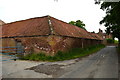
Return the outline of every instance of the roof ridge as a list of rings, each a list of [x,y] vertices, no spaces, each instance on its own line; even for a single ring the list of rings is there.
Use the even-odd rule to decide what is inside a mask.
[[[54,31],[51,20],[51,18],[50,20],[51,16],[47,15],[48,19],[48,23],[50,30],[50,34],[53,35],[54,35]]]

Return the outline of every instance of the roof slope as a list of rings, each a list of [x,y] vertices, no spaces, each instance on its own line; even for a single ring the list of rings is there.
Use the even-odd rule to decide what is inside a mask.
[[[45,17],[41,17],[33,18],[29,19],[15,22],[6,24],[3,25],[2,30],[2,36],[0,36],[0,37],[5,38],[19,37],[32,36],[50,35],[51,34],[62,36],[67,36],[72,37],[83,38],[92,39],[96,39],[100,40],[99,38],[95,38],[95,36],[93,36],[90,34],[85,30],[76,26],[72,25],[62,21],[49,16],[43,16]]]
[[[56,35],[68,36],[73,37],[86,38],[93,38],[87,33],[88,32],[83,29],[78,27],[64,22],[59,20],[52,17],[50,19],[53,27],[53,31],[54,30]]]
[[[47,19],[49,18],[45,17],[40,17],[42,18],[35,18],[24,20],[11,23],[10,23],[3,25],[2,30],[2,36],[0,36],[1,37],[11,37],[24,36],[28,36],[43,35],[49,35],[50,33],[49,26],[48,28],[49,24],[48,26],[48,20]]]

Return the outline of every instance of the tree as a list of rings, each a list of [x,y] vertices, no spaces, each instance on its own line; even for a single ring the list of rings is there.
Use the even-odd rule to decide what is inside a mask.
[[[74,21],[70,21],[69,24],[76,25],[76,22]]]
[[[106,31],[109,35],[110,33],[115,37],[117,37],[119,41],[119,46],[120,44],[120,2],[103,2],[101,5],[101,9],[104,11],[106,11],[106,15],[103,19],[103,20],[100,21],[100,24],[104,24],[105,28],[106,26]]]
[[[82,21],[78,20],[76,21],[71,21],[68,23],[79,27],[85,30],[86,30],[85,27],[85,25]]]

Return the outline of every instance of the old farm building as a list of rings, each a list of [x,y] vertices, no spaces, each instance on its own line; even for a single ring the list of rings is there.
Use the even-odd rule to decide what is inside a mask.
[[[101,37],[94,33],[90,33],[83,29],[64,22],[60,20],[54,18],[50,16],[45,16],[43,17],[38,17],[25,20],[10,23],[2,25],[2,36],[0,36],[1,37],[3,42],[2,46],[4,47],[17,46],[23,46],[23,52],[24,54],[35,53],[43,52],[47,55],[53,55],[58,51],[66,51],[72,48],[78,47],[82,47],[82,48],[87,46],[97,44],[101,44],[103,39]]]

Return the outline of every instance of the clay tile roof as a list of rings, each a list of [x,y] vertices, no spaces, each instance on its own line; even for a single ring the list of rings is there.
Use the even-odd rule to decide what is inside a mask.
[[[48,22],[47,18],[48,20],[48,18],[45,16],[46,17],[41,17],[33,18],[25,20],[14,22],[6,24],[2,26],[2,36],[0,36],[1,37],[10,37],[23,36],[27,36],[42,35],[49,35],[50,31],[48,25],[49,27]]]
[[[90,34],[89,35],[87,31],[83,29],[73,25],[67,23],[60,20],[56,19],[52,17],[50,19],[52,23],[52,25],[56,35],[68,36],[73,37],[85,38],[92,39],[92,36]]]
[[[52,34],[52,32],[51,34],[52,30],[54,35],[65,36],[73,37],[82,38],[92,39],[96,39],[100,40],[100,38],[94,38],[96,37],[90,34],[90,33],[83,29],[73,25],[67,23],[62,21],[49,16],[43,16],[45,17],[40,17],[28,19],[26,20],[18,21],[6,24],[5,23],[2,27],[2,37],[0,34],[0,37],[4,38],[15,37],[19,37],[23,36],[22,37],[26,36],[30,37],[28,36],[39,36],[44,35],[46,36]]]
[[[90,33],[92,37],[93,36],[95,39],[99,40],[103,40],[103,38],[97,34],[95,33]]]

